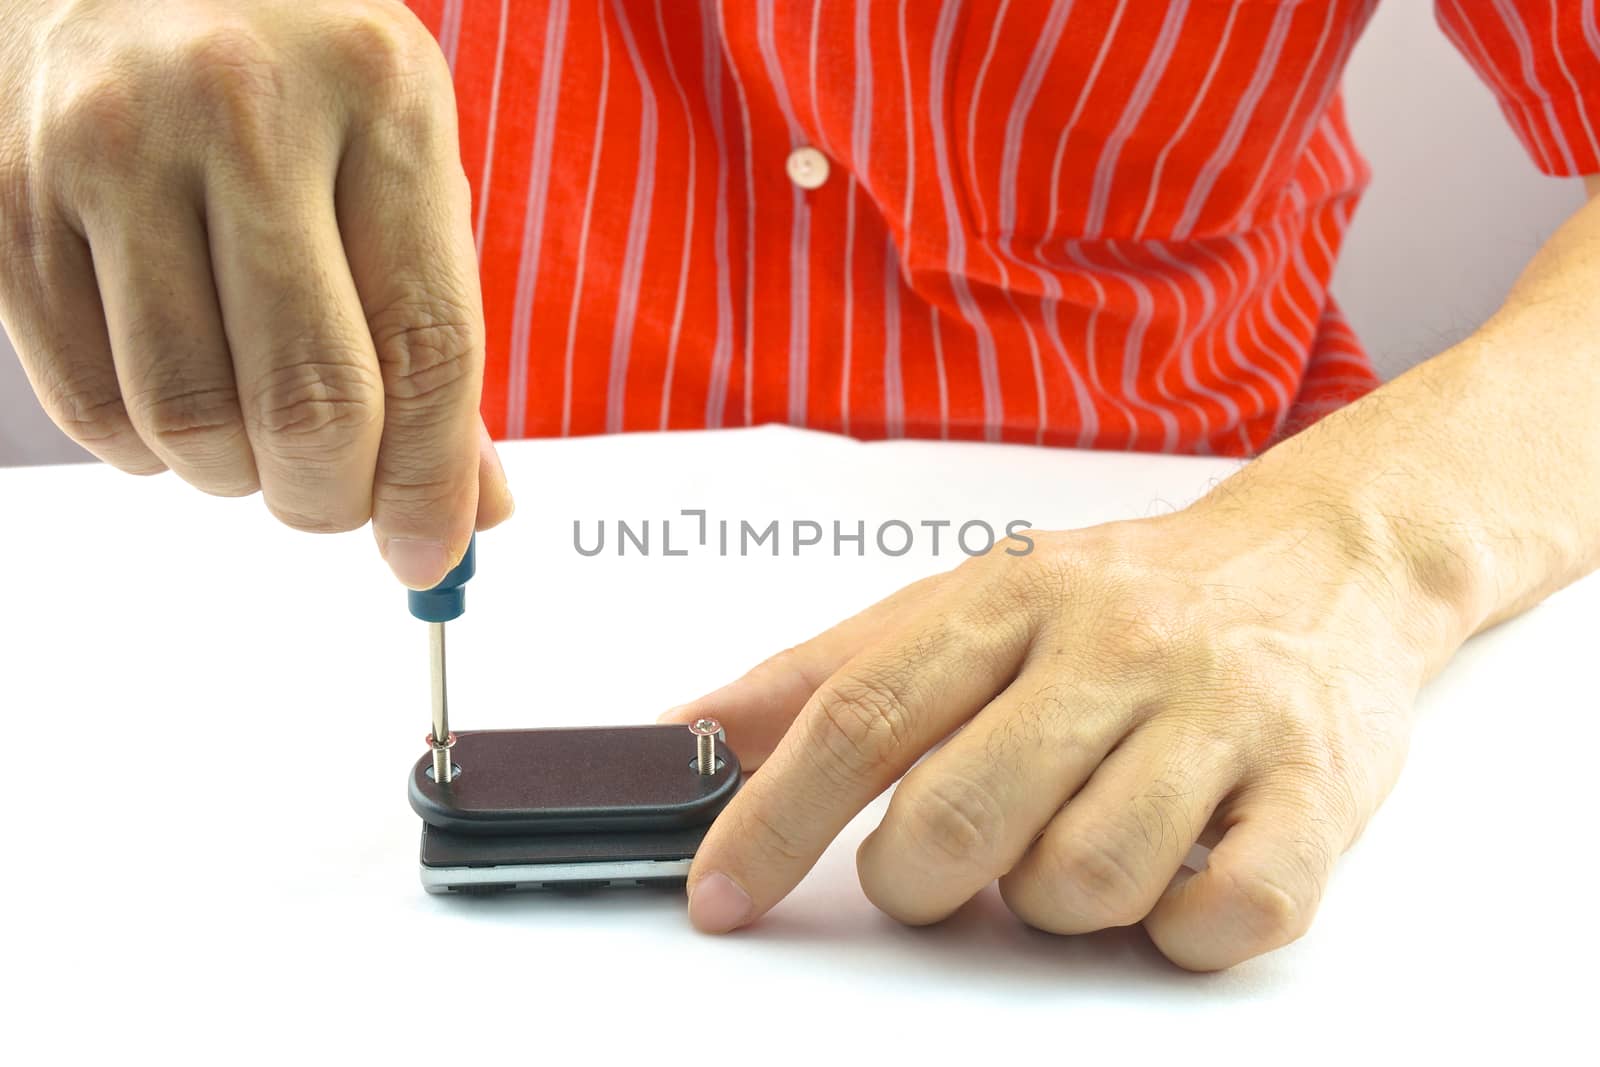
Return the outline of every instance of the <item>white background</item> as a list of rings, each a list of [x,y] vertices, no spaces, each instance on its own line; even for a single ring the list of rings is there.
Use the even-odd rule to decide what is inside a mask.
[[[1385,0],[1353,56],[1347,84],[1347,100],[1357,141],[1374,166],[1374,182],[1356,216],[1333,288],[1386,378],[1465,335],[1497,306],[1512,279],[1547,234],[1582,201],[1581,182],[1540,176],[1510,131],[1488,91],[1432,21],[1432,3],[1421,0]],[[0,338],[0,465],[49,462],[85,457],[39,411],[14,360],[7,356]]]
[[[1473,642],[1423,695],[1410,760],[1397,789],[1339,868],[1307,938],[1221,975],[1188,976],[1164,962],[1137,927],[1078,939],[1024,929],[990,891],[941,926],[909,930],[878,914],[858,890],[852,857],[884,801],[853,823],[796,892],[754,928],[720,939],[691,932],[679,893],[637,890],[477,899],[428,897],[417,884],[417,821],[403,797],[428,724],[425,627],[410,618],[366,531],[316,539],[272,523],[257,500],[207,499],[168,475],[142,481],[86,466],[0,470],[0,555],[9,561],[0,613],[6,721],[0,1060],[13,1063],[393,1064],[626,1063],[1001,1064],[1593,1063],[1595,753],[1600,745],[1593,667],[1600,575]],[[733,520],[1024,519],[1051,529],[1156,513],[1186,502],[1232,468],[1223,460],[929,442],[873,444],[778,428],[510,443],[504,453],[521,510],[482,540],[467,615],[450,627],[453,726],[457,729],[643,722],[956,557],[579,557],[570,546],[573,519],[661,519],[693,506]]]

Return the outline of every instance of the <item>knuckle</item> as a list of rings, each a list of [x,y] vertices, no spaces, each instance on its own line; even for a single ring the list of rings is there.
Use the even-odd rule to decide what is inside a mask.
[[[778,677],[789,677],[802,674],[803,657],[800,653],[798,646],[789,646],[782,649],[768,658],[763,665],[765,672]]]
[[[891,685],[871,679],[853,679],[826,683],[815,695],[811,721],[816,745],[826,764],[846,778],[862,778],[883,762],[887,754],[898,749],[907,735],[904,707],[899,695]]]
[[[135,439],[131,433],[124,438],[125,444],[114,452],[108,451],[103,457],[107,463],[124,473],[146,478],[169,470],[163,462]]]
[[[80,185],[84,174],[102,174],[113,176],[126,173],[145,156],[140,148],[147,119],[146,95],[141,79],[122,76],[114,70],[84,77],[59,90],[38,127],[38,158],[49,166],[53,175]]]
[[[1313,835],[1305,839],[1307,850],[1314,846],[1313,858],[1301,863],[1302,872],[1313,881],[1319,881],[1321,874],[1331,868],[1337,857],[1333,842],[1345,849],[1359,837],[1373,808],[1371,777],[1359,769],[1337,770],[1329,768],[1335,761],[1332,756],[1281,763],[1265,776],[1258,789],[1281,813],[1281,817]]]
[[[389,460],[374,491],[375,505],[390,512],[408,512],[423,522],[437,514],[441,505],[458,498],[461,487],[460,481],[421,475],[418,467]]]
[[[371,317],[369,326],[382,368],[387,394],[396,399],[425,405],[429,400],[451,392],[474,375],[482,346],[481,332],[466,309],[440,301],[402,301]]]
[[[1066,681],[1051,675],[985,738],[985,752],[996,765],[1022,767],[1018,759],[1046,743],[1063,752],[1092,752],[1104,747],[1104,735],[1116,729],[1117,719],[1103,709],[1116,707],[1114,700],[1104,698],[1079,679]]]
[[[1275,769],[1316,782],[1328,781],[1343,777],[1346,762],[1339,751],[1340,744],[1330,733],[1322,710],[1314,700],[1293,692],[1279,691],[1262,694],[1253,701],[1259,714],[1250,747]]]
[[[137,394],[129,398],[129,406],[151,443],[175,453],[200,458],[217,457],[229,451],[240,442],[243,432],[236,391],[230,386],[218,387],[181,387]]]
[[[186,158],[202,152],[207,160],[214,159],[236,178],[257,187],[282,186],[286,160],[304,155],[311,131],[321,128],[305,119],[312,109],[291,99],[295,89],[295,71],[273,43],[250,26],[223,22],[188,37],[171,51],[169,79],[180,102],[172,136]]]
[[[275,368],[267,374],[255,392],[252,405],[255,424],[261,432],[263,446],[283,459],[329,459],[333,450],[377,424],[382,418],[382,389],[371,371],[352,361],[306,361]]]
[[[1122,593],[1112,595],[1095,618],[1094,652],[1097,662],[1118,673],[1141,674],[1170,671],[1185,656],[1193,658],[1197,646],[1184,641],[1183,627],[1157,602],[1140,596]]]
[[[443,134],[454,120],[454,86],[450,69],[432,34],[408,11],[392,13],[369,7],[331,23],[325,36],[332,69],[342,71],[361,115],[384,134],[384,140],[401,145],[443,144]]]
[[[975,782],[946,774],[923,783],[906,782],[902,786],[904,831],[913,843],[942,865],[991,868],[1003,834],[1004,814],[991,794]]]
[[[154,475],[168,469],[135,434],[120,392],[102,390],[60,378],[47,378],[40,383],[37,393],[41,406],[60,430],[69,438],[123,472],[136,475]]]
[[[1011,537],[1025,539],[1036,547],[1031,551],[1019,552],[1016,540],[1001,539],[984,554],[969,562],[989,569],[998,576],[1002,590],[1031,601],[1045,598],[1058,603],[1068,586],[1072,567],[1070,555],[1056,551],[1044,532],[1030,529],[1019,531]],[[1045,545],[1044,551],[1038,550],[1041,544]]]
[[[992,552],[985,556],[975,558],[962,565],[982,572],[983,594],[967,603],[965,611],[954,615],[949,622],[968,625],[974,629],[1006,632],[1018,640],[1026,639],[1042,606],[1053,606],[1056,602],[1055,581],[1048,568],[1029,558],[1012,558]]]
[[[269,512],[280,522],[296,530],[312,533],[344,533],[361,528],[367,521],[370,515],[354,507],[344,510],[333,509],[323,512],[308,512],[276,500],[269,494],[266,501]]]
[[[1100,926],[1125,926],[1138,922],[1144,915],[1143,901],[1144,887],[1134,863],[1124,848],[1107,841],[1078,836],[1062,842],[1050,851],[1046,872],[1046,882],[1052,898],[1062,903],[1071,913]]]
[[[124,436],[130,426],[122,397],[118,392],[99,389],[65,379],[45,380],[41,385],[39,398],[42,405],[63,432],[79,443],[90,446],[115,442]]]
[[[439,51],[430,33],[407,11],[403,13],[367,5],[331,22],[322,36],[333,56],[367,85],[381,86],[414,78],[433,52]]]
[[[202,106],[229,125],[244,123],[254,126],[266,108],[283,97],[286,86],[286,72],[273,46],[251,27],[222,20],[190,36],[173,49],[173,75],[188,97],[187,104]]]
[[[761,677],[773,683],[782,685],[792,683],[809,692],[815,691],[820,681],[808,658],[798,646],[790,646],[769,657],[757,668]]]
[[[247,25],[226,21],[214,21],[203,29],[184,38],[174,49],[172,54],[177,73],[188,85],[202,89],[224,92],[251,92],[278,84],[274,51],[258,32]]]

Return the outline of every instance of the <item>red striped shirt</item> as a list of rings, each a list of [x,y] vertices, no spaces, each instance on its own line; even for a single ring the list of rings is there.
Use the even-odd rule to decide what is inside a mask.
[[[497,438],[782,422],[868,437],[929,436],[1248,455],[1378,384],[1369,362],[1328,291],[1336,254],[1369,172],[1348,134],[1336,88],[1375,0],[409,0],[438,38],[455,74],[464,165],[472,185],[489,342],[483,413]],[[1536,164],[1550,175],[1600,173],[1600,40],[1594,0],[1440,0],[1438,21],[1491,86]],[[830,173],[816,189],[791,181],[785,164],[807,146],[823,154]]]

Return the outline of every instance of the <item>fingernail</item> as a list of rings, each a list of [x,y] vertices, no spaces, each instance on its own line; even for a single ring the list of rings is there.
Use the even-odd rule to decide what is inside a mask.
[[[445,545],[440,541],[396,537],[388,540],[383,556],[398,579],[409,588],[421,590],[432,588],[440,582],[448,569],[449,559]]]
[[[721,933],[729,931],[748,921],[752,907],[751,899],[746,892],[727,876],[718,871],[699,879],[691,889],[688,908],[690,920],[697,929],[709,933]]]

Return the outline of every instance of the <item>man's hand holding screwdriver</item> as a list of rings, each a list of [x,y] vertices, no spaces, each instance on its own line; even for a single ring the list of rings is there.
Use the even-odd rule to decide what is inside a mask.
[[[279,0],[243,5],[204,0],[11,0],[0,18],[0,236],[5,256],[0,311],[36,393],[56,423],[88,451],[125,471],[146,475],[169,469],[205,492],[233,497],[260,491],[273,514],[294,528],[347,531],[371,521],[380,549],[402,583],[429,588],[462,556],[471,532],[505,520],[513,503],[479,412],[484,336],[467,182],[460,166],[450,74],[432,37],[398,0]]]

